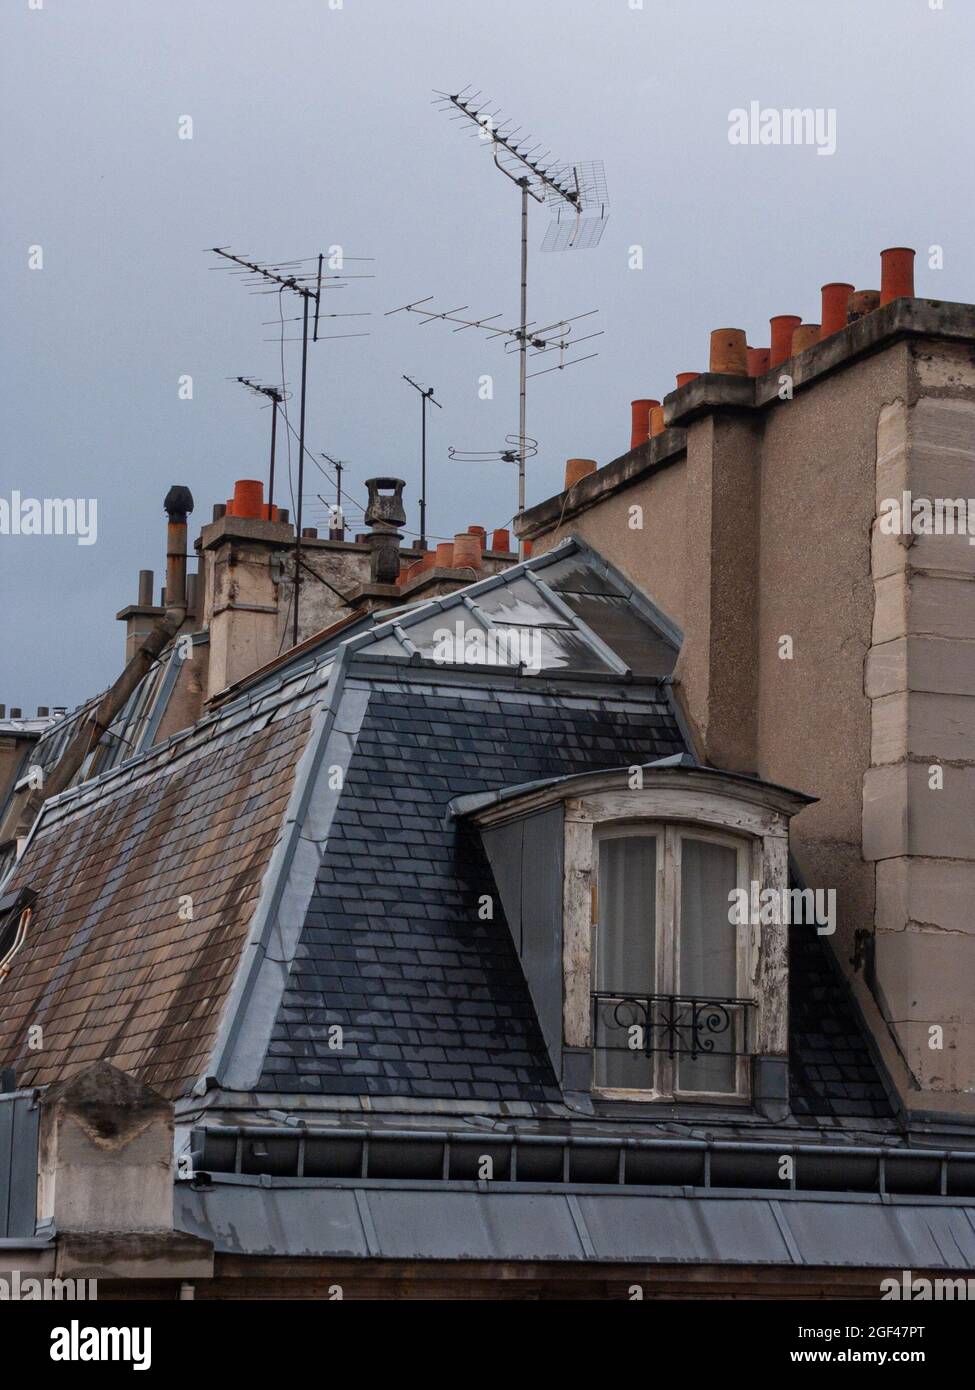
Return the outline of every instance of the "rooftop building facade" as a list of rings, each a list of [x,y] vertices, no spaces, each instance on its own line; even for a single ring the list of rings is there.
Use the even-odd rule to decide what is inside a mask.
[[[98,1280],[103,1291],[155,1297],[498,1297],[836,1296],[877,1297],[881,1280],[905,1269],[946,1278],[975,1267],[975,1027],[971,1002],[975,941],[965,915],[972,861],[973,550],[965,534],[891,529],[889,500],[960,498],[972,491],[975,309],[914,299],[901,257],[885,255],[881,305],[846,286],[825,287],[823,330],[750,352],[736,329],[713,334],[711,368],[656,403],[634,402],[632,449],[601,469],[573,459],[566,492],[522,513],[516,529],[531,553],[519,561],[505,535],[459,534],[450,552],[403,553],[398,479],[371,482],[372,531],[359,540],[305,538],[300,642],[288,645],[296,559],[293,532],[249,487],[201,532],[197,584],[186,584],[186,506],[171,507],[166,595],[154,607],[151,576],[127,611],[127,678],[42,734],[8,788],[0,834],[7,851],[0,891],[0,1168],[6,1241],[23,1269]]]

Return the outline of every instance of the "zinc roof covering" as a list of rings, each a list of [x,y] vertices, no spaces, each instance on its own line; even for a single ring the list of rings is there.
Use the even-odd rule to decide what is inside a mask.
[[[663,678],[672,672],[681,643],[681,631],[616,570],[578,538],[569,537],[553,549],[446,596],[409,603],[398,609],[384,609],[322,636],[321,644],[307,643],[294,661],[294,669],[309,669],[340,647],[358,658],[418,663],[436,661],[438,665],[489,665],[519,674],[520,656],[529,649],[539,671],[625,681],[632,676]],[[446,660],[441,631],[454,633],[460,620],[467,640],[456,643],[454,664]],[[514,629],[525,636],[521,647],[503,640]],[[492,649],[486,661],[477,661],[479,639]],[[255,685],[273,684],[277,671],[256,679]]]
[[[214,1240],[217,1253],[420,1260],[532,1260],[956,1270],[975,1269],[975,1207],[970,1203],[836,1194],[711,1193],[678,1188],[661,1191],[587,1189],[548,1191],[541,1185],[498,1184],[447,1189],[437,1184],[322,1183],[221,1176],[209,1187],[176,1184],[176,1221],[179,1229]]]

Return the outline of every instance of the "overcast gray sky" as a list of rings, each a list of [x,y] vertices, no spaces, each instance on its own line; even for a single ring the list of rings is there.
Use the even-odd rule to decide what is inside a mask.
[[[405,476],[411,527],[418,523],[418,403],[401,373],[432,383],[445,407],[432,421],[428,531],[445,537],[473,522],[500,527],[515,510],[514,469],[449,463],[446,447],[494,449],[517,424],[516,366],[498,343],[382,311],[419,296],[517,320],[519,199],[480,147],[430,104],[433,88],[479,87],[561,159],[606,162],[611,220],[598,249],[541,255],[547,210],[532,211],[529,314],[544,322],[598,307],[603,330],[597,359],[531,383],[528,429],[541,443],[527,483],[529,504],[559,490],[566,456],[611,460],[629,447],[629,400],[669,392],[676,371],[705,368],[710,328],[743,326],[756,346],[767,342],[769,314],[793,312],[817,321],[820,283],[837,278],[876,288],[881,247],[918,247],[917,293],[950,300],[972,300],[974,3],[962,0],[814,0],[491,0],[225,0],[4,0],[0,23],[3,141],[3,496],[96,498],[98,543],[83,547],[71,536],[0,536],[1,703],[74,705],[117,675],[124,639],[113,613],[135,599],[138,568],[164,569],[163,497],[170,483],[188,483],[196,500],[193,535],[238,477],[265,476],[269,417],[228,376],[279,377],[275,298],[252,298],[202,250],[219,243],[266,260],[310,256],[333,243],[373,260],[375,279],[354,281],[327,302],[373,315],[347,323],[371,335],[311,349],[307,443],[347,460],[353,497],[375,472]],[[729,111],[750,105],[836,109],[836,150],[729,144]],[[494,375],[494,401],[478,399],[478,377]],[[944,247],[944,269],[928,270],[928,246]],[[308,477],[308,495],[329,494],[324,477]],[[193,376],[193,400],[179,399],[179,377]],[[287,378],[297,383],[296,346],[288,345]],[[28,269],[29,247],[43,248],[43,269]],[[644,269],[630,269],[632,246],[643,247]],[[182,116],[192,117],[193,139],[178,138]]]

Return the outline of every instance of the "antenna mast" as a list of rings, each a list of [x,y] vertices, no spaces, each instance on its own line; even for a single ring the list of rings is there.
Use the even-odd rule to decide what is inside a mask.
[[[261,384],[249,377],[237,376],[235,380],[253,392],[267,398],[271,404],[272,415],[268,496],[268,515],[273,518],[274,479],[275,473],[276,432],[278,407],[285,399],[285,391],[277,386]]]
[[[301,367],[298,448],[298,495],[296,504],[293,595],[292,646],[298,643],[301,558],[307,371],[307,356],[311,305],[315,306],[311,341],[317,342],[323,281],[337,281],[351,278],[343,275],[323,275],[324,253],[310,259],[317,267],[311,272],[295,269],[306,262],[260,263],[230,252],[227,248],[213,247],[212,252],[238,268],[238,273],[244,273],[246,282],[259,292],[280,294],[286,290],[299,296],[302,302]],[[353,316],[335,314],[327,317]]]
[[[426,410],[428,401],[442,410],[442,404],[435,399],[433,387],[424,388],[405,373],[402,378],[417,391],[421,398],[421,485],[419,507],[420,525],[419,548],[424,551],[426,547]]]
[[[524,511],[526,498],[527,400],[527,358],[530,339],[527,304],[528,260],[528,211],[530,198],[555,208],[555,217],[541,248],[547,250],[589,247],[597,245],[607,220],[607,198],[604,172],[601,163],[566,165],[550,164],[548,149],[540,153],[540,142],[530,146],[508,119],[497,124],[498,110],[490,111],[484,102],[479,103],[480,93],[466,88],[455,94],[437,92],[435,102],[454,114],[455,118],[476,125],[478,139],[491,142],[494,165],[520,189],[520,315],[516,338],[519,356],[519,438],[518,513]]]

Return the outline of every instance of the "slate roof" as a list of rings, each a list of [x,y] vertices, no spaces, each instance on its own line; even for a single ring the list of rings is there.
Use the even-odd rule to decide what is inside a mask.
[[[816,1123],[824,1119],[891,1118],[892,1108],[864,1032],[855,1015],[850,994],[823,940],[810,928],[793,925],[790,932],[790,1080],[792,1112],[801,1123]]]
[[[677,756],[688,752],[666,684],[681,635],[605,561],[574,539],[550,552],[443,599],[370,618],[324,638],[241,686],[200,723],[51,800],[6,890],[29,884],[39,895],[27,940],[1,990],[0,1064],[16,1067],[19,1084],[44,1084],[89,1061],[107,1059],[172,1096],[206,1085],[287,1095],[552,1104],[561,1099],[494,883],[476,833],[447,813],[451,799],[531,781]],[[837,975],[828,975],[822,943],[802,936],[794,953],[793,1057],[796,1110],[810,1121],[887,1117],[884,1092]],[[435,629],[459,616],[486,631],[499,622],[544,628],[542,670],[435,665],[428,659]],[[175,900],[193,894],[193,922],[178,921]],[[28,1024],[44,1027],[44,1050],[27,1049]],[[328,1029],[338,1022],[346,1032],[342,1052],[330,1049]],[[477,904],[486,893],[494,899],[494,920],[480,920]],[[341,788],[329,790],[336,763],[343,771]]]
[[[671,712],[656,685],[628,697],[559,698],[553,694],[479,688],[469,680],[454,693],[376,680],[353,756],[261,1077],[261,1089],[493,1099],[556,1100],[559,1094],[479,836],[447,815],[447,804],[457,794],[503,787],[513,782],[665,756],[685,746]],[[487,893],[496,901],[494,921],[478,920],[478,900]],[[346,1045],[341,1053],[328,1049],[328,1028],[342,1024]]]

